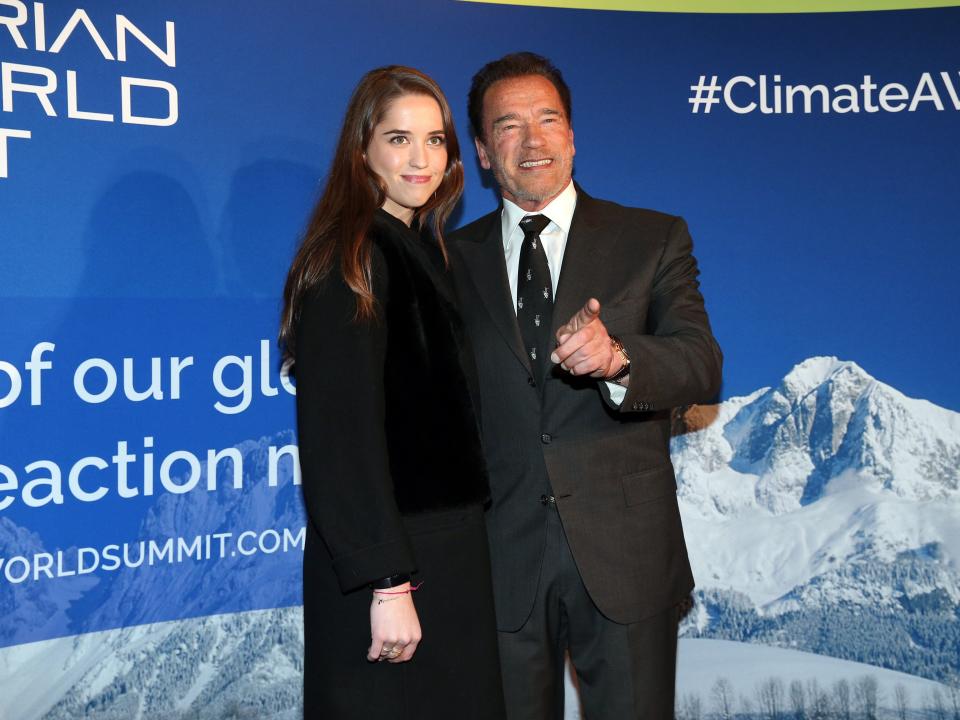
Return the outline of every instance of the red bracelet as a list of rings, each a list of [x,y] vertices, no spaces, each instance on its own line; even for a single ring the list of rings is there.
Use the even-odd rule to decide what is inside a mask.
[[[411,592],[418,590],[422,586],[423,582],[422,580],[421,582],[414,586],[413,585],[407,590],[400,591],[374,590],[374,594],[393,595],[407,594]]]

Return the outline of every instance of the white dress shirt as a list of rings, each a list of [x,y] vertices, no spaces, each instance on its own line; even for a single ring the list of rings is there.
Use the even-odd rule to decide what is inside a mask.
[[[509,280],[514,312],[516,313],[517,289],[519,261],[523,238],[520,222],[526,215],[542,214],[551,220],[540,234],[541,243],[546,255],[555,297],[559,281],[565,249],[577,201],[576,190],[572,180],[561,193],[542,209],[536,212],[528,212],[504,197],[501,218],[501,226],[508,280]],[[617,404],[621,403],[626,393],[626,388],[619,384],[606,382],[612,401]],[[563,318],[560,322],[566,322],[570,318]],[[589,298],[582,298],[583,303]]]

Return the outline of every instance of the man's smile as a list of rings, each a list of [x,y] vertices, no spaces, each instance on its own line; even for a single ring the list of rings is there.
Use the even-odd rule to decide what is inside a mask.
[[[545,166],[552,164],[553,160],[552,158],[543,158],[545,159],[531,160],[527,160],[520,162],[520,168],[533,168]]]

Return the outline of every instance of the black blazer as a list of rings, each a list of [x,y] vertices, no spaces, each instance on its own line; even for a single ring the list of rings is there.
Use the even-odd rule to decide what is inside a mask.
[[[330,556],[308,552],[305,574],[314,562],[333,566],[342,591],[352,590],[380,578],[417,569],[402,518],[423,512],[464,507],[488,500],[489,491],[471,388],[475,388],[471,356],[438,248],[380,209],[371,228],[373,290],[377,304],[377,319],[367,322],[355,321],[356,300],[336,266],[304,299],[297,327],[296,363],[299,448],[311,550],[324,545]]]
[[[720,388],[722,355],[712,335],[697,281],[698,271],[686,225],[680,218],[594,199],[578,188],[578,200],[564,255],[553,315],[554,332],[592,296],[602,302],[601,316],[611,334],[620,336],[632,361],[630,385],[622,405],[613,406],[604,383],[554,370],[541,385],[534,381],[522,344],[506,276],[499,209],[452,234],[450,245],[452,267],[463,315],[476,355],[481,394],[483,437],[493,496],[488,518],[499,629],[516,630],[524,623],[532,607],[544,547],[547,509],[540,496],[554,494],[568,541],[587,589],[600,611],[617,622],[634,622],[670,607],[688,594],[693,586],[676,499],[676,484],[669,454],[671,408],[712,399]]]

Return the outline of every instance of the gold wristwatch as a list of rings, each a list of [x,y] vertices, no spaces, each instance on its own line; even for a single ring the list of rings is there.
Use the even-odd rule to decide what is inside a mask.
[[[609,337],[615,354],[620,356],[623,364],[620,370],[614,375],[604,379],[608,382],[616,382],[627,376],[630,371],[630,359],[621,340],[616,335],[610,335]]]

